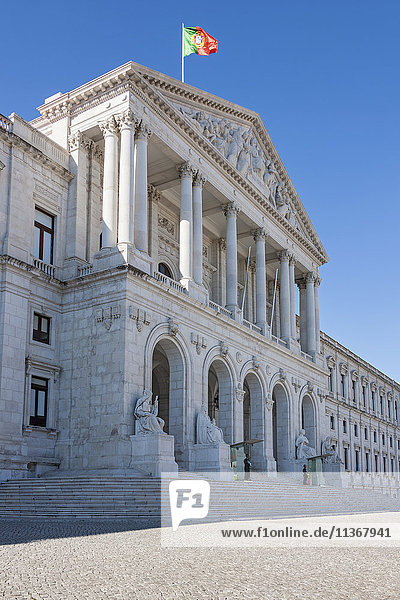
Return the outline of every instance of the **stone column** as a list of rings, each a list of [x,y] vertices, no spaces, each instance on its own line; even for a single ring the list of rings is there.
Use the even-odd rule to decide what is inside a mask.
[[[88,189],[90,189],[90,154],[94,143],[79,131],[68,138],[68,143],[70,155],[70,171],[75,175],[70,184],[68,194],[66,222],[66,253],[65,258],[69,258],[85,260],[87,256],[87,247],[88,229],[87,220],[89,211],[88,202]]]
[[[306,310],[307,332],[307,351],[310,355],[314,355],[316,351],[316,344],[315,321],[315,307],[314,284],[315,278],[314,274],[310,272],[306,277],[306,304],[307,308]]]
[[[135,148],[135,205],[134,228],[134,239],[136,248],[140,251],[148,253],[148,193],[147,170],[147,154],[148,140],[151,134],[150,129],[142,121],[139,125],[136,131]]]
[[[289,267],[289,261],[291,257],[287,250],[283,250],[279,255],[280,261],[280,304],[281,326],[281,338],[288,342],[291,335],[290,304],[290,290]]]
[[[307,325],[306,308],[307,304],[306,299],[306,284],[305,279],[300,279],[297,283],[299,288],[300,296],[300,343],[302,352],[307,352],[308,348],[307,335]]]
[[[234,202],[230,202],[224,209],[224,213],[227,219],[226,240],[226,306],[233,314],[235,316],[237,309],[238,273],[237,258],[237,216],[240,211]]]
[[[203,285],[203,238],[202,215],[202,188],[206,180],[198,171],[194,176],[193,187],[193,278],[196,284]]]
[[[117,205],[118,177],[118,132],[114,117],[99,125],[104,137],[105,146],[104,151],[103,197],[103,207],[102,244],[102,248],[110,248],[115,246],[117,242]]]
[[[296,319],[296,310],[295,287],[295,266],[296,262],[294,257],[292,256],[289,261],[289,273],[290,295],[290,311],[291,333],[291,337],[295,340],[297,340]]]
[[[316,351],[319,355],[320,351],[320,323],[319,300],[319,287],[322,279],[317,276],[315,281],[314,292],[315,314],[315,322],[316,344]]]
[[[243,421],[243,404],[245,392],[240,386],[234,390],[234,399],[233,422],[233,438],[232,443],[238,443],[243,441],[244,432],[243,429],[244,424]]]
[[[266,307],[267,298],[266,295],[266,266],[265,247],[267,235],[265,229],[260,229],[255,232],[254,237],[256,244],[256,325],[262,328],[263,333],[265,333],[267,320]]]
[[[187,162],[180,166],[178,170],[181,180],[180,226],[179,253],[179,261],[181,277],[181,281],[185,284],[192,279],[193,243],[193,218],[192,195],[192,189],[193,167]]]
[[[135,117],[130,109],[120,116],[118,120],[120,131],[120,168],[119,191],[118,230],[118,242],[133,243],[134,235],[133,227],[134,223],[134,142]]]

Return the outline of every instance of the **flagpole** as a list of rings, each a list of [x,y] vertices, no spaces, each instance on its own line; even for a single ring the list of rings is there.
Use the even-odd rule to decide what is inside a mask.
[[[184,83],[184,24],[182,21],[182,51],[181,49],[182,55],[182,63],[181,67],[182,73],[182,83]]]

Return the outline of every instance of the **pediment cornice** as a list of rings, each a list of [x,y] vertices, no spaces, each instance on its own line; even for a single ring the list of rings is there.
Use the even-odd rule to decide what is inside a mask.
[[[131,92],[182,133],[189,137],[191,142],[195,144],[199,152],[203,151],[224,174],[230,177],[234,186],[239,187],[266,211],[280,226],[321,264],[328,261],[327,255],[274,146],[259,115],[216,97],[134,63],[130,62],[98,78],[39,107],[42,116],[31,124],[40,124],[43,120],[53,122],[67,115],[72,116],[95,106],[124,92]],[[280,179],[284,183],[288,198],[295,210],[303,231],[299,231],[272,205],[252,182],[242,176],[210,142],[196,128],[177,108],[172,101],[173,97],[177,100],[189,102],[206,107],[230,118],[236,119],[252,128],[257,139],[267,156],[271,157]]]

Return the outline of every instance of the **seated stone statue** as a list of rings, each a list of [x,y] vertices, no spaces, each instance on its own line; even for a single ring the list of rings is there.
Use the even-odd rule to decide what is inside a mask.
[[[305,459],[312,458],[316,456],[316,450],[309,445],[309,441],[305,434],[305,430],[301,429],[299,434],[296,439],[295,446],[296,444],[296,455],[297,459]]]
[[[333,446],[332,438],[328,435],[322,443],[322,448],[321,453],[324,457],[324,462],[331,464],[338,464],[342,462],[336,450]]]
[[[141,434],[160,433],[166,435],[166,434],[163,430],[164,424],[164,420],[157,416],[158,414],[158,395],[152,402],[152,392],[149,390],[144,390],[143,396],[138,399],[134,411],[134,415],[136,418],[136,434]]]
[[[215,419],[211,420],[207,413],[205,406],[203,406],[198,414],[196,426],[197,440],[197,444],[207,444],[218,443],[223,442],[223,433],[221,429],[216,425]]]

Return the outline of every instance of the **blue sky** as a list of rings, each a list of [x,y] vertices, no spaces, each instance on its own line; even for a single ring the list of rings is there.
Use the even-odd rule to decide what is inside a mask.
[[[14,111],[29,120],[38,115],[35,108],[56,91],[67,91],[129,60],[133,60],[174,77],[180,78],[180,24],[202,27],[221,42],[218,53],[209,57],[189,56],[186,60],[186,82],[259,112],[330,257],[330,262],[321,269],[320,305],[322,329],[381,370],[400,381],[398,300],[400,296],[399,263],[399,151],[400,129],[399,121],[400,91],[399,63],[400,49],[400,3],[396,0],[338,0],[331,2],[316,0],[282,0],[278,3],[264,1],[199,3],[179,2],[70,1],[66,4],[46,1],[29,2],[15,0],[3,25],[0,43],[2,60],[0,92],[0,113],[7,115]]]

